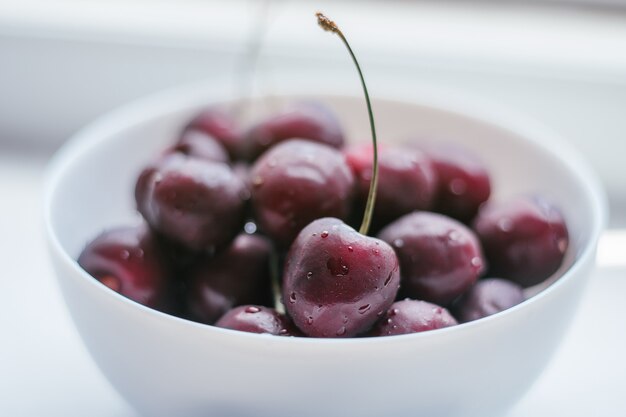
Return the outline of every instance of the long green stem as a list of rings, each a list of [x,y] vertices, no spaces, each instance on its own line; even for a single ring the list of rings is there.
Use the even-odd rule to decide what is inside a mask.
[[[368,197],[366,203],[363,220],[359,229],[360,233],[365,235],[368,233],[374,210],[378,183],[378,156],[376,132],[372,108],[367,88],[362,71],[354,53],[347,40],[336,24],[321,13],[317,12],[316,15],[318,19],[318,23],[323,29],[337,34],[345,45],[357,69],[365,96],[369,119],[370,126],[373,145],[373,169]]]
[[[274,307],[277,312],[284,314],[285,310],[284,304],[282,302],[282,295],[280,283],[279,260],[277,251],[273,249],[270,258],[270,270],[272,290],[274,298]]]
[[[237,76],[235,77],[239,100],[233,106],[235,114],[240,121],[244,120],[249,112],[255,85],[255,76],[264,42],[266,36],[268,31],[270,11],[272,0],[263,0],[259,2],[258,8],[255,13],[254,25],[248,35],[246,48],[239,62],[236,63]]]

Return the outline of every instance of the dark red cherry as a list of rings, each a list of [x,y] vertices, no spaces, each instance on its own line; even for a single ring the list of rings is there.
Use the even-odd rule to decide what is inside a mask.
[[[229,311],[217,321],[215,325],[219,327],[246,332],[255,333],[264,333],[281,336],[302,336],[301,332],[283,315],[271,308],[255,305],[244,305],[235,308]]]
[[[468,322],[492,315],[512,307],[524,301],[525,298],[521,287],[511,281],[495,278],[478,280],[460,299],[455,302],[454,309],[455,315],[460,322]]]
[[[441,213],[467,223],[475,216],[481,204],[488,200],[491,192],[491,185],[489,175],[483,163],[474,155],[462,148],[449,145],[428,148],[427,153],[431,160],[438,180],[437,193],[434,210]]]
[[[159,159],[142,172],[136,184],[135,195],[138,209],[152,228],[164,236],[192,250],[211,250],[224,245],[231,241],[241,229],[244,219],[245,204],[249,195],[245,186],[228,165],[185,156],[180,154],[171,154]]]
[[[261,230],[275,240],[279,246],[286,247],[290,244],[303,227],[319,217],[331,217],[346,218],[349,213],[353,194],[354,178],[341,152],[326,145],[302,140],[289,140],[273,147],[260,157],[253,166],[250,175],[252,186],[252,204],[257,224]]]
[[[173,296],[170,281],[171,269],[153,235],[147,226],[142,225],[137,227],[120,227],[106,231],[99,235],[86,246],[78,258],[79,265],[87,272],[103,284],[115,291],[143,305],[163,311],[170,311],[173,306]]]
[[[397,147],[381,147],[378,156],[379,173],[378,186],[373,221],[374,225],[381,227],[401,216],[415,210],[423,210],[428,209],[432,206],[436,188],[436,177],[430,161],[420,150],[413,148],[395,146]],[[363,207],[368,196],[373,169],[373,147],[370,143],[351,147],[344,151],[349,165],[355,175],[359,204]]]
[[[524,287],[535,285],[543,281],[557,271],[561,264],[568,246],[568,231],[564,220],[558,209],[544,199],[537,197],[521,197],[504,202],[488,204],[480,212],[474,222],[473,226],[481,241],[490,267],[490,275],[512,280]]]
[[[270,258],[272,249],[270,241],[260,236],[242,233],[224,250],[218,253],[214,257],[206,256],[191,267],[188,277],[187,309],[192,319],[209,324],[213,323],[234,306],[245,304],[273,305],[273,300],[270,279]]]
[[[203,110],[194,117],[184,129],[184,131],[197,131],[205,133],[221,143],[228,152],[232,161],[244,158],[246,151],[246,145],[244,136],[233,115],[226,111],[215,107],[211,107]]]
[[[318,142],[336,148],[342,147],[344,142],[344,136],[342,128],[338,119],[334,113],[324,105],[314,102],[303,102],[292,106],[253,125],[247,134],[248,145],[250,146],[249,160],[253,160],[269,148],[278,143],[289,139],[298,138]]]
[[[222,145],[210,135],[200,131],[189,130],[184,132],[183,132],[177,143],[172,147],[170,152],[179,152],[185,155],[211,161],[229,163],[229,157],[227,152],[223,145]]]
[[[415,333],[438,329],[453,326],[457,324],[457,322],[447,309],[428,302],[406,299],[392,304],[383,317],[368,334],[368,336],[388,336]]]
[[[394,301],[399,285],[399,271],[398,260],[392,248],[384,242],[374,238],[362,235],[338,219],[332,218],[323,218],[314,221],[303,229],[291,246],[285,262],[282,291],[283,301],[290,316],[298,328],[308,336],[319,337],[351,337],[368,330],[383,313]]]
[[[439,214],[427,212],[415,212],[404,216],[384,228],[378,237],[390,244],[397,253],[401,267],[402,283],[401,296],[428,301],[441,305],[447,305],[471,286],[483,272],[485,265],[479,241],[471,230],[458,221]]]

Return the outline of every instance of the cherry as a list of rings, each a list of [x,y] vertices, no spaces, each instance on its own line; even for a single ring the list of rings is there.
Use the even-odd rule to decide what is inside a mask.
[[[428,301],[441,305],[447,305],[471,286],[482,273],[485,265],[479,241],[471,230],[459,222],[440,214],[427,212],[414,212],[400,218],[383,229],[378,237],[393,246],[399,258],[402,274],[402,287],[401,296]]]
[[[379,186],[376,199],[373,223],[375,228],[381,227],[401,216],[415,210],[429,209],[432,205],[436,189],[436,176],[429,160],[419,149],[404,147],[385,147],[379,150]],[[362,206],[367,198],[373,170],[373,148],[371,144],[353,146],[345,151],[347,161],[355,175],[357,187],[358,199]]]
[[[318,23],[323,29],[337,34],[347,48],[359,73],[366,101],[373,143],[373,170],[369,195],[362,224],[358,232],[337,218],[323,218],[315,220],[303,229],[295,239],[286,258],[283,274],[282,296],[287,310],[297,327],[307,335],[317,337],[350,337],[367,331],[393,302],[399,287],[399,269],[398,260],[392,248],[383,241],[366,236],[373,214],[378,175],[376,131],[369,97],[359,64],[343,34],[335,23],[317,12]]]
[[[488,200],[491,192],[491,185],[489,175],[482,162],[464,148],[448,145],[428,148],[427,153],[431,159],[438,179],[437,194],[434,211],[453,217],[465,223],[469,222],[476,214],[481,204]]]
[[[447,309],[428,302],[406,299],[392,304],[383,317],[368,334],[368,336],[388,336],[415,333],[453,326],[457,324],[457,322]]]
[[[178,143],[174,145],[170,152],[179,152],[185,155],[212,161],[228,163],[229,161],[229,157],[227,152],[223,145],[222,145],[211,136],[201,131],[189,130],[184,132],[179,139]]]
[[[476,320],[503,311],[524,301],[525,298],[521,287],[511,281],[495,278],[481,279],[469,289],[454,305],[454,313],[461,323]]]
[[[245,139],[242,132],[237,123],[232,115],[221,109],[214,107],[209,107],[198,113],[184,128],[184,132],[193,131],[199,131],[213,138],[223,145],[228,152],[232,160],[239,160],[245,158],[246,148]]]
[[[302,336],[301,332],[282,314],[271,308],[255,305],[244,305],[235,308],[229,311],[215,323],[216,326],[229,329],[253,333],[265,333],[280,336]]]
[[[374,238],[362,235],[338,219],[332,218],[323,218],[314,221],[303,229],[293,243],[286,258],[283,276],[283,301],[290,316],[298,328],[307,335],[317,337],[351,337],[368,330],[374,323],[393,302],[399,287],[399,271],[398,260],[391,247],[384,242]]]
[[[255,124],[246,135],[248,150],[248,160],[253,160],[269,148],[280,142],[290,139],[298,138],[318,142],[336,148],[341,148],[344,143],[344,135],[339,120],[332,111],[320,103],[316,102],[301,102]]]
[[[270,258],[272,249],[270,241],[258,235],[250,235],[242,233],[224,250],[218,253],[214,257],[206,256],[191,267],[188,277],[187,309],[192,319],[206,323],[211,324],[233,307],[242,304],[251,304],[272,305],[272,296],[270,282]]]
[[[524,287],[536,285],[555,273],[562,263],[569,241],[567,228],[561,213],[550,203],[539,197],[519,197],[505,202],[488,204],[479,213],[473,224],[473,226],[481,241],[490,266],[491,275],[512,280]]]
[[[174,302],[170,282],[170,266],[166,261],[156,240],[149,228],[143,225],[132,227],[120,227],[103,232],[86,245],[78,259],[79,265],[88,273],[107,287],[143,305],[162,311],[171,311]]]
[[[152,228],[166,237],[194,251],[211,250],[224,245],[234,238],[243,225],[245,204],[249,195],[243,183],[236,176],[228,165],[185,156],[180,154],[171,154],[159,159],[143,170],[136,184],[135,195],[138,209]]]
[[[290,140],[279,144],[270,149],[258,159],[252,168],[250,175],[252,186],[252,204],[255,218],[260,229],[276,241],[278,245],[286,247],[290,244],[303,227],[315,219],[328,216],[346,218],[349,214],[353,192],[354,178],[341,152],[326,145],[303,140]]]

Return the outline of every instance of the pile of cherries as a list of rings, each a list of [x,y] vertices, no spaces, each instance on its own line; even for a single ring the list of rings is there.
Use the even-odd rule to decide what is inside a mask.
[[[145,306],[200,322],[237,330],[286,336],[332,337],[381,336],[419,332],[479,319],[523,302],[523,288],[536,285],[555,273],[561,264],[568,245],[568,231],[559,210],[540,197],[521,197],[505,202],[490,202],[491,186],[488,172],[477,158],[464,149],[448,146],[420,149],[413,144],[380,147],[378,160],[379,180],[371,226],[371,237],[357,231],[367,199],[374,170],[372,145],[344,146],[345,138],[338,118],[320,103],[298,103],[243,129],[229,113],[215,108],[204,109],[182,131],[176,141],[141,172],[135,187],[136,205],[144,220],[141,225],[115,228],[102,233],[86,246],[77,262],[102,284]]]

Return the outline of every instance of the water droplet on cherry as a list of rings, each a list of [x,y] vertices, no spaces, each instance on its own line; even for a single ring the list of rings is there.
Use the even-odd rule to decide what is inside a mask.
[[[345,264],[343,258],[339,257],[340,258],[329,258],[327,262],[327,267],[333,276],[343,276],[348,275],[349,271],[349,265]]]
[[[370,304],[366,304],[364,305],[363,305],[358,308],[358,312],[361,314],[363,314],[370,310],[371,306]]]
[[[497,224],[498,228],[504,232],[509,232],[513,230],[513,223],[511,219],[505,217],[499,220],[498,220]]]
[[[257,229],[257,227],[255,223],[251,221],[247,222],[246,222],[244,226],[244,230],[247,234],[251,234],[251,235],[255,233]]]

